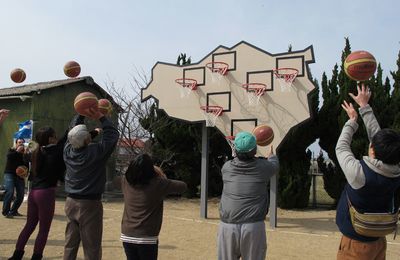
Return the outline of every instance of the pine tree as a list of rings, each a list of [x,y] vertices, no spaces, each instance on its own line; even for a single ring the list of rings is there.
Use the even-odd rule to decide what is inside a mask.
[[[310,167],[312,154],[307,148],[310,145],[315,141],[317,135],[319,94],[318,82],[314,79],[314,83],[316,87],[309,95],[310,112],[311,118],[305,122],[291,130],[289,132],[280,146],[278,153],[280,160],[279,187],[279,206],[283,208],[303,208],[308,206],[311,181],[311,177],[308,173]]]
[[[390,113],[393,117],[393,121],[391,125],[391,128],[395,129],[399,131],[400,131],[400,50],[398,54],[397,65],[397,70],[395,71],[391,71],[390,73],[394,81],[393,85],[393,89],[390,100]]]
[[[341,107],[343,100],[347,97],[348,91],[354,88],[353,84],[344,73],[344,60],[351,51],[350,43],[348,38],[345,38],[345,47],[342,53],[340,71],[338,65],[335,64],[332,74],[331,80],[328,81],[325,73],[323,74],[322,83],[323,98],[324,98],[322,107],[319,111],[319,137],[320,139],[319,144],[321,148],[327,152],[328,156],[333,162],[333,164],[324,164],[319,157],[318,161],[319,167],[323,174],[324,183],[324,187],[328,194],[337,202],[344,187],[346,180],[340,168],[337,160],[335,151],[336,143],[340,134],[341,128],[346,120]]]
[[[333,165],[323,165],[321,159],[317,160],[324,175],[324,185],[328,194],[337,201],[340,196],[346,181],[343,173],[336,158],[335,149],[336,143],[343,126],[349,118],[340,105],[345,101],[352,102],[356,109],[358,108],[354,101],[349,97],[348,93],[357,94],[357,82],[350,79],[345,75],[343,63],[345,59],[351,50],[348,38],[346,38],[345,48],[342,53],[340,71],[336,64],[333,71],[332,79],[328,82],[325,74],[323,74],[322,88],[324,100],[323,105],[319,111],[320,123],[319,131],[320,139],[320,145],[328,154],[329,158],[333,161]],[[373,75],[368,81],[364,82],[365,86],[371,88],[372,94],[369,104],[374,108],[374,113],[382,129],[389,126],[393,120],[394,115],[390,111],[398,111],[399,103],[393,102],[393,98],[390,97],[390,82],[387,77],[383,84],[383,72],[380,64],[378,64],[376,75]],[[366,155],[369,143],[367,134],[361,118],[359,117],[358,121],[359,127],[358,131],[353,136],[351,147],[352,151],[357,159],[362,159],[362,156]]]

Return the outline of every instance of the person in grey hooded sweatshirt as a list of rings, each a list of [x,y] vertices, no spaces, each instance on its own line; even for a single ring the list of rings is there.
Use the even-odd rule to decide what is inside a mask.
[[[336,223],[342,234],[342,237],[337,255],[337,259],[355,259],[359,260],[368,259],[385,259],[387,243],[385,237],[370,237],[361,235],[356,232],[352,224],[349,209],[349,202],[360,212],[377,213],[390,212],[395,209],[394,200],[395,191],[400,187],[400,133],[391,129],[381,129],[375,117],[372,109],[368,103],[371,95],[370,90],[363,85],[357,89],[358,91],[357,96],[349,94],[352,98],[359,106],[359,112],[365,125],[370,143],[368,150],[368,156],[364,156],[360,159],[356,159],[351,149],[351,143],[353,134],[357,131],[358,127],[357,119],[358,115],[352,104],[345,101],[342,105],[350,119],[344,125],[336,147],[336,155],[347,181],[337,206]]]
[[[116,145],[119,137],[119,133],[110,120],[97,110],[90,110],[88,116],[89,117],[100,121],[103,134],[98,142],[93,143],[89,132],[84,124],[84,117],[80,116],[76,126],[71,129],[68,134],[68,139],[64,148],[64,159],[66,167],[65,184],[65,190],[67,194],[67,198],[65,204],[65,211],[67,218],[67,223],[65,235],[64,260],[76,259],[77,254],[81,240],[83,248],[85,259],[90,260],[98,260],[102,258],[102,250],[101,246],[103,225],[103,208],[101,200],[102,193],[104,192],[106,180],[106,164]]]
[[[220,223],[218,233],[218,260],[235,260],[240,258],[244,260],[261,260],[265,259],[267,246],[264,220],[268,212],[269,199],[268,192],[269,179],[279,171],[279,162],[277,156],[273,154],[273,149],[271,145],[267,158],[262,158],[256,157],[257,146],[255,136],[248,132],[241,132],[236,135],[234,143],[235,147],[236,157],[224,164],[222,170],[223,188],[219,208],[221,222]]]

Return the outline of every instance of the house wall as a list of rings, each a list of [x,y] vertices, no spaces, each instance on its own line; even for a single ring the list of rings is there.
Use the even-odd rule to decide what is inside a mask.
[[[0,183],[3,183],[3,173],[5,165],[7,148],[12,145],[12,135],[18,130],[17,123],[30,119],[34,120],[33,136],[35,133],[35,129],[45,126],[50,126],[55,129],[58,137],[62,137],[65,132],[68,128],[70,122],[75,113],[73,106],[74,99],[80,92],[89,91],[97,95],[98,98],[102,98],[101,92],[92,86],[87,84],[83,81],[43,90],[33,93],[32,99],[28,99],[23,102],[19,99],[0,99],[0,107],[11,110],[9,117],[5,120],[0,128]],[[110,182],[115,174],[115,152],[107,163],[107,181]],[[85,119],[90,129],[101,126],[99,122],[93,120]],[[111,119],[116,123],[118,119],[114,113]]]
[[[0,127],[0,183],[3,184],[3,175],[5,167],[6,159],[6,155],[9,148],[13,146],[13,137],[15,132],[18,131],[18,123],[20,123],[30,119],[31,115],[31,99],[27,99],[24,101],[18,98],[13,98],[11,99],[0,99],[0,108],[5,109],[9,109],[10,111],[9,115]]]

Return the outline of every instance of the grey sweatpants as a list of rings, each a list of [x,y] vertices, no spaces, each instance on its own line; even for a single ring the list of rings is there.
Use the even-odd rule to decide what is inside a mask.
[[[65,204],[65,211],[67,218],[67,223],[65,235],[64,260],[76,260],[78,250],[81,240],[84,253],[85,260],[102,260],[102,250],[101,246],[103,226],[103,208],[101,200],[80,200],[67,197]]]
[[[220,222],[218,233],[218,260],[236,260],[242,257],[242,260],[264,260],[266,256],[266,252],[267,248],[266,239],[265,225],[264,221],[259,221],[261,222],[237,224],[231,224]]]

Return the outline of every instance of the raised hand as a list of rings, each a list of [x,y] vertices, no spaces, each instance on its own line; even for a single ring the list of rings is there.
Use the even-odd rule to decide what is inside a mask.
[[[349,117],[350,121],[351,120],[357,121],[358,116],[357,112],[354,108],[352,104],[353,103],[347,103],[345,100],[341,106],[342,106],[342,107],[346,112]]]
[[[357,96],[351,93],[349,93],[350,97],[361,107],[359,108],[366,106],[368,103],[371,96],[371,93],[369,88],[367,86],[366,88],[363,82],[360,89],[360,86],[357,86]]]
[[[8,115],[10,111],[11,110],[4,109],[0,109],[0,124],[5,120]]]
[[[270,145],[270,149],[271,150],[267,151],[266,156],[266,158],[268,158],[272,155],[274,154],[273,145]]]
[[[166,179],[167,177],[161,168],[157,166],[153,166],[156,174],[157,175],[162,178]]]
[[[24,153],[25,152],[25,148],[24,145],[19,145],[16,149],[16,151],[20,153]]]
[[[86,116],[93,119],[99,119],[105,115],[103,114],[96,108],[93,107],[88,109],[85,112]]]

